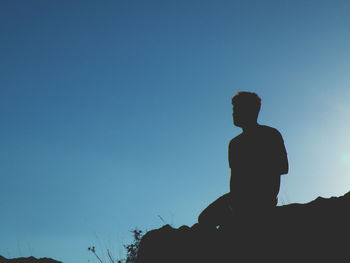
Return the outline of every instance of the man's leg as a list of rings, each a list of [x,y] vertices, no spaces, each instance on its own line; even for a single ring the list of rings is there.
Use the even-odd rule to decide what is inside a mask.
[[[199,224],[205,227],[213,228],[217,228],[218,226],[222,226],[226,223],[230,221],[232,218],[232,208],[230,204],[230,197],[231,199],[230,193],[229,193],[222,196],[209,205],[207,208],[205,208],[199,216],[198,219]]]

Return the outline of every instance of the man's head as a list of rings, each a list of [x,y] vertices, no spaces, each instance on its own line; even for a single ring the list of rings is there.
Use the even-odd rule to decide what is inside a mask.
[[[242,91],[235,94],[232,99],[233,111],[233,115],[234,125],[242,128],[247,126],[256,124],[261,105],[261,99],[256,93],[250,92]]]

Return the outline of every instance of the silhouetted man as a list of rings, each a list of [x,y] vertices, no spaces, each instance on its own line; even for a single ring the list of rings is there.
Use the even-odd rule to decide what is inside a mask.
[[[229,164],[231,169],[230,188],[230,192],[218,199],[206,208],[200,215],[198,220],[201,225],[214,226],[220,226],[237,217],[243,218],[252,213],[263,213],[268,211],[277,205],[277,197],[280,186],[280,175],[288,173],[288,162],[287,155],[282,136],[277,129],[258,124],[257,120],[261,105],[261,99],[257,94],[250,92],[237,92],[232,99],[234,125],[242,128],[243,132],[230,141],[228,154]]]

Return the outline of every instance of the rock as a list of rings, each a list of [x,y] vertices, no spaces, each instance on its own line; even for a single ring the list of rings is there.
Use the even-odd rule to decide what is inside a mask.
[[[169,225],[147,232],[141,240],[136,263],[176,263],[253,262],[339,262],[348,256],[348,240],[350,236],[350,192],[340,197],[324,198],[320,197],[308,203],[302,204],[296,203],[277,207],[271,214],[261,214],[240,223],[235,222],[228,226],[218,229],[207,229],[196,223],[191,227],[185,226],[175,229]]]

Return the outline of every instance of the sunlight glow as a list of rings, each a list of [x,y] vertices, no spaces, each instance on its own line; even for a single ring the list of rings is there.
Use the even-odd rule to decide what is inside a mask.
[[[350,163],[350,153],[348,152],[344,152],[341,156],[341,162],[346,165],[349,165]]]

